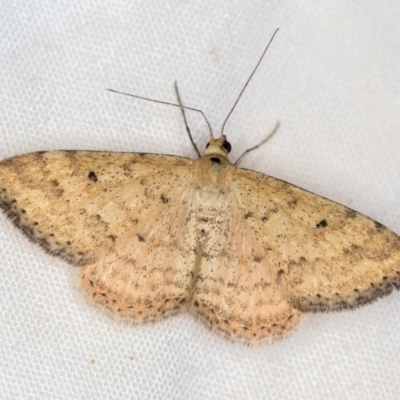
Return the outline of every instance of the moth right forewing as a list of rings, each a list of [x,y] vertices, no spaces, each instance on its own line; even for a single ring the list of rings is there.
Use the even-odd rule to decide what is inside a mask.
[[[303,311],[330,311],[356,307],[388,294],[395,288],[399,288],[400,278],[400,238],[394,233],[367,217],[336,203],[280,180],[250,171],[241,170],[235,180],[238,193],[238,200],[249,217],[246,220],[254,233],[262,242],[269,261],[269,268],[273,268],[280,290],[291,303]]]

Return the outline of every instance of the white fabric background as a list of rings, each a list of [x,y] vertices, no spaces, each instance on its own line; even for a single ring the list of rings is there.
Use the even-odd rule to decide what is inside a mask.
[[[282,127],[270,143],[247,157],[242,166],[273,175],[358,210],[400,233],[400,78],[400,3],[396,0],[268,1],[264,0],[210,1],[157,0],[7,1],[0,2],[0,159],[38,150],[82,149],[164,153],[195,157],[177,109],[111,94],[106,87],[174,102],[173,81],[178,80],[185,105],[201,108],[209,118],[216,133],[276,27],[281,28],[265,59],[225,129],[233,148],[233,160],[245,149],[259,142],[280,119]],[[352,312],[309,315],[292,338],[273,344],[250,349],[215,336],[189,316],[179,316],[156,325],[137,327],[119,324],[86,304],[75,285],[75,269],[36,248],[1,215],[0,227],[0,398],[8,399],[393,399],[399,397],[400,293],[396,293],[372,305]],[[207,129],[200,115],[187,115],[197,142],[202,150],[207,140]]]

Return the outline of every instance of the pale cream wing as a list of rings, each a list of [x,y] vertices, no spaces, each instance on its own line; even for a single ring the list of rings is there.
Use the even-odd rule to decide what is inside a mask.
[[[233,185],[238,201],[246,215],[246,222],[263,251],[263,263],[273,270],[273,275],[284,298],[301,311],[334,311],[357,307],[371,302],[392,292],[393,288],[400,289],[400,238],[382,225],[350,209],[280,180],[247,170],[238,170],[234,180]]]
[[[193,192],[187,189],[176,194],[171,194],[169,207],[162,207],[162,212],[152,216],[144,206],[141,211],[141,221],[127,234],[116,239],[115,244],[111,249],[105,249],[100,252],[100,257],[94,262],[89,263],[78,270],[80,285],[86,292],[88,300],[94,304],[103,306],[112,316],[136,322],[156,321],[164,317],[185,311],[190,304],[196,256],[195,218]]]
[[[4,212],[23,233],[49,253],[80,267],[81,283],[93,300],[104,305],[121,316],[129,316],[138,320],[160,317],[167,312],[176,311],[184,305],[191,279],[190,270],[193,256],[193,223],[190,215],[192,204],[189,191],[192,178],[192,160],[170,156],[142,154],[72,151],[54,151],[28,154],[5,160],[0,163],[0,205]]]

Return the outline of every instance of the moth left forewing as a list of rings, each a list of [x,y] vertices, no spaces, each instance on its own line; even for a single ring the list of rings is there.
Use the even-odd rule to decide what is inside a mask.
[[[395,288],[400,288],[400,238],[382,225],[350,209],[280,180],[251,171],[239,170],[235,182],[239,195],[238,200],[247,211],[247,222],[256,236],[262,240],[266,258],[273,261],[268,263],[268,268],[273,268],[278,283],[283,294],[294,306],[303,311],[327,311],[351,308],[365,304],[390,293]]]
[[[74,265],[82,265],[91,260],[96,260],[100,251],[112,248],[117,239],[130,233],[141,219],[141,215],[146,209],[146,215],[151,219],[156,214],[168,207],[169,197],[166,193],[174,187],[178,190],[190,168],[192,160],[177,157],[145,154],[75,151],[52,151],[27,154],[0,161],[0,208],[27,237],[52,255],[58,256]]]

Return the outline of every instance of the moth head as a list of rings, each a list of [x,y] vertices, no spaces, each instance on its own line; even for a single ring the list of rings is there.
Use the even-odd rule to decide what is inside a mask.
[[[227,157],[231,150],[231,145],[227,140],[225,135],[221,135],[219,138],[215,138],[211,137],[210,140],[206,146],[205,156],[206,155],[220,155],[224,157]]]

